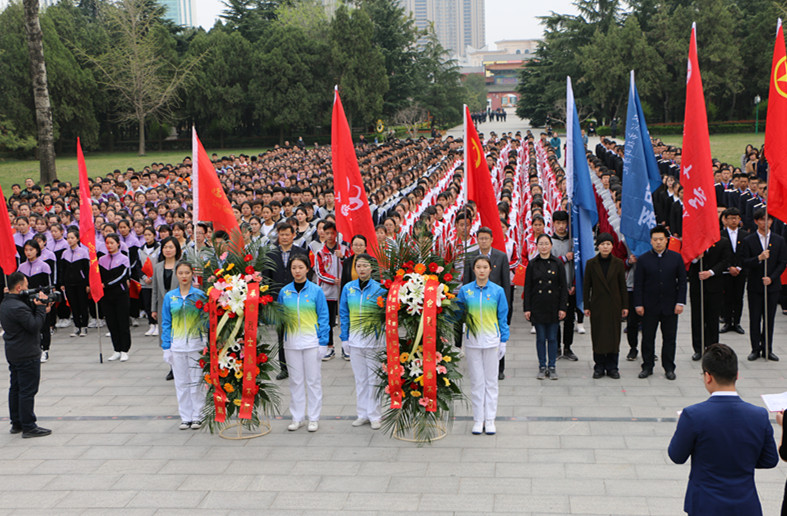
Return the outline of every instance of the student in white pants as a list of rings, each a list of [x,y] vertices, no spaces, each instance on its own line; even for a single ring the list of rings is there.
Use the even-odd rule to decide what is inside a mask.
[[[467,317],[466,326],[468,330],[465,336],[465,350],[468,373],[471,388],[470,397],[472,405],[474,424],[471,433],[478,435],[484,433],[491,435],[496,433],[495,423],[498,398],[498,362],[505,354],[507,342],[509,338],[509,329],[507,321],[508,311],[507,297],[504,289],[489,280],[492,267],[490,259],[482,255],[476,257],[472,265],[476,280],[461,287],[456,301]]]
[[[281,289],[277,301],[284,306],[291,320],[285,329],[283,337],[284,348],[286,352],[291,396],[290,411],[293,419],[287,430],[294,431],[303,426],[308,411],[308,431],[313,432],[318,430],[322,401],[321,376],[321,358],[328,343],[329,325],[328,307],[325,296],[321,288],[307,279],[310,268],[310,262],[307,256],[298,254],[291,257],[289,264],[294,281]]]
[[[207,319],[205,313],[194,305],[199,301],[203,303],[207,300],[204,292],[193,285],[193,268],[188,262],[180,262],[174,267],[179,287],[170,291],[164,296],[161,312],[161,343],[164,355],[164,361],[171,364],[181,420],[180,430],[199,429],[202,424],[202,412],[205,400],[205,394],[202,382],[202,370],[199,364],[201,352],[207,341]]]
[[[376,280],[371,279],[374,260],[369,254],[361,254],[355,257],[355,268],[359,278],[344,285],[339,302],[339,309],[342,349],[350,349],[350,359],[355,379],[357,402],[357,418],[351,425],[357,427],[369,423],[374,431],[381,427],[381,414],[379,400],[376,395],[377,372],[380,362],[378,356],[383,346],[382,333],[367,334],[362,327],[363,315],[377,309],[377,297],[385,295],[385,291]]]

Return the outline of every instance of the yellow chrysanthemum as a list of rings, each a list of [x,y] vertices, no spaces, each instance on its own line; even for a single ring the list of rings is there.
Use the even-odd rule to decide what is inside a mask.
[[[239,407],[241,404],[241,400],[237,399],[233,400],[233,403],[237,406]]]
[[[260,293],[264,293],[264,292],[268,291],[269,287],[268,285],[264,285],[260,286]]]
[[[237,371],[236,371],[234,375],[236,379],[241,379],[243,376],[243,372],[239,370]]]
[[[443,377],[445,384],[446,387],[449,387],[451,384],[450,380],[446,377]]]
[[[421,396],[422,394],[420,391],[414,390],[410,393],[412,397],[416,397],[416,398]]]
[[[404,363],[408,361],[409,359],[409,353],[405,352],[405,353],[400,354],[400,363]]]
[[[443,361],[446,362],[451,362],[452,359],[451,356],[445,355],[443,357]]]

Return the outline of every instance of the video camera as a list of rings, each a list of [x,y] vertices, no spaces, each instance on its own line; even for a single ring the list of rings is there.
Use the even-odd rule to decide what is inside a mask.
[[[48,295],[46,300],[41,299],[40,301],[45,304],[62,302],[64,298],[62,292],[58,291],[55,287],[50,285],[51,286],[44,286],[33,289],[25,290],[19,293],[23,297],[27,297],[28,303],[33,304],[38,299],[38,294],[42,292]]]

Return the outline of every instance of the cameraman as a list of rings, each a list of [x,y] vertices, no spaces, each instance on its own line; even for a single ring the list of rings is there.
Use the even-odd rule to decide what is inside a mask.
[[[34,398],[38,391],[40,376],[40,360],[42,351],[40,346],[41,330],[45,323],[46,316],[52,305],[46,303],[48,296],[40,291],[31,305],[23,291],[27,290],[28,284],[27,276],[18,271],[8,276],[7,292],[0,306],[0,324],[4,328],[5,351],[10,373],[9,406],[11,425],[10,434],[22,433],[23,438],[41,437],[51,434],[51,430],[37,426],[34,411]]]

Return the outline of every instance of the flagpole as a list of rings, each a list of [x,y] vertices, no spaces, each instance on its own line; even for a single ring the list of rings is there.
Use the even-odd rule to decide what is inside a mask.
[[[103,352],[101,336],[101,331],[102,331],[100,323],[100,316],[99,311],[98,302],[94,300],[96,311],[96,328],[98,333],[99,355],[99,363],[103,363]]]
[[[701,354],[704,354],[705,349],[705,345],[704,341],[705,337],[705,329],[704,296],[704,283],[702,279],[703,278],[699,278],[700,294],[701,329]],[[704,264],[703,262],[704,258],[701,254],[699,264],[699,273],[700,275],[704,268]]]

